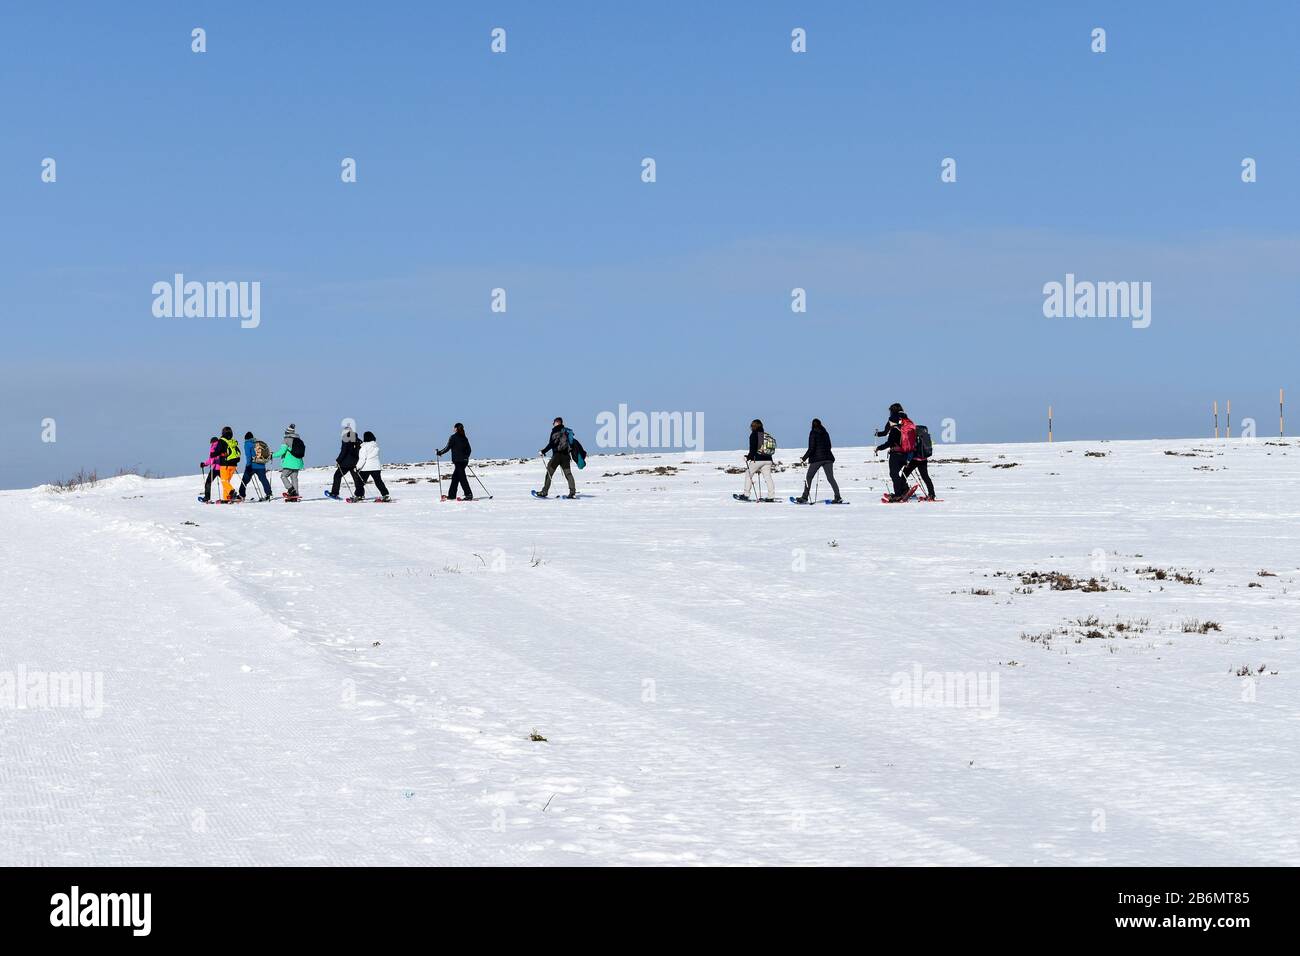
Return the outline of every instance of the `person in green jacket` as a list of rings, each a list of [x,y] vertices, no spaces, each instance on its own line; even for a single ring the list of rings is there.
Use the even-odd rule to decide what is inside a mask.
[[[304,466],[305,447],[292,422],[285,430],[282,444],[272,457],[282,459],[280,476],[286,490],[284,496],[288,500],[298,500],[300,496],[298,485],[298,473]],[[295,455],[295,445],[297,450]]]

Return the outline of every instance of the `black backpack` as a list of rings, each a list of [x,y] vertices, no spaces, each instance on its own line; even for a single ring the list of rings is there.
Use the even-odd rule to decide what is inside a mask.
[[[305,457],[305,444],[300,437],[294,436],[291,441],[290,447],[290,451],[293,456],[301,460]]]
[[[929,459],[933,453],[933,445],[931,437],[927,427],[923,425],[915,425],[915,440],[914,457],[922,459]]]

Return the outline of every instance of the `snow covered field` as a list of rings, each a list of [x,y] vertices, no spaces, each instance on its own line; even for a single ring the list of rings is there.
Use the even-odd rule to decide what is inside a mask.
[[[85,492],[0,492],[0,864],[1267,864],[1300,860],[1297,666],[1300,442],[1184,441],[940,447],[934,471],[943,504],[879,505],[880,469],[867,449],[835,449],[848,508],[735,503],[737,453],[595,456],[578,476],[586,501],[532,500],[541,479],[539,461],[479,467],[495,500],[440,504],[430,467],[385,470],[396,503],[348,505],[318,498],[330,471],[305,471],[301,504],[198,505],[199,479],[110,479]],[[78,698],[43,674],[90,673]],[[781,495],[798,493],[802,471],[777,474]]]

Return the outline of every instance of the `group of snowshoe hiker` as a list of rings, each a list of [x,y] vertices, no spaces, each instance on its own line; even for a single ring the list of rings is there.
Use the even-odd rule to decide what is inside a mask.
[[[244,502],[250,482],[259,501],[273,500],[266,466],[279,458],[284,501],[301,500],[297,476],[304,467],[306,447],[292,422],[284,431],[282,444],[276,451],[247,431],[241,446],[229,425],[209,441],[208,457],[200,465],[206,474],[202,502],[211,503],[213,482],[220,480],[220,503]],[[911,500],[923,481],[928,497],[919,500],[937,500],[927,466],[934,449],[927,428],[913,423],[899,403],[890,406],[887,424],[874,435],[885,440],[874,449],[876,454],[886,450],[892,491],[881,498],[887,503]],[[331,486],[324,497],[351,502],[365,501],[365,486],[373,480],[380,502],[392,501],[383,479],[379,444],[373,432],[365,431],[359,438],[354,427],[344,427]],[[751,421],[744,472],[745,488],[736,500],[776,502],[773,458],[778,445],[758,418]],[[553,420],[548,442],[538,453],[544,458],[550,452],[542,490],[531,492],[537,498],[548,498],[556,470],[562,471],[568,487],[567,499],[579,497],[571,465],[585,468],[586,450],[560,416]],[[801,464],[808,466],[802,493],[789,501],[808,505],[814,484],[823,474],[834,496],[825,504],[845,504],[835,477],[831,436],[819,418],[813,418]],[[475,498],[467,476],[472,449],[463,424],[457,421],[443,448],[437,449],[441,485],[441,455],[450,454],[453,468],[448,492],[442,500],[471,501]],[[246,466],[237,491],[232,482],[242,460]],[[341,498],[342,481],[350,479],[354,494]],[[921,481],[908,484],[914,473]]]
[[[228,503],[245,501],[250,482],[254,482],[255,494],[260,487],[261,500],[271,500],[271,487],[266,472],[267,465],[275,456],[283,459],[281,479],[288,491],[296,496],[297,471],[303,467],[301,456],[306,453],[292,426],[286,428],[284,444],[273,455],[266,442],[257,439],[252,432],[246,432],[242,444],[236,440],[231,426],[224,426],[220,434],[209,439],[208,458],[199,464],[206,473],[203,495],[198,499],[205,503],[212,503],[212,487],[214,480],[220,480],[220,496],[216,501]],[[245,464],[244,475],[237,491],[233,488],[233,478],[242,460]]]
[[[245,501],[250,481],[259,500],[273,500],[266,466],[278,458],[281,462],[282,498],[287,501],[301,501],[297,475],[305,466],[306,446],[292,423],[285,429],[282,444],[272,453],[268,444],[247,431],[241,448],[230,426],[225,426],[219,435],[209,439],[208,457],[199,465],[205,474],[204,493],[198,499],[205,503],[233,503]],[[344,427],[330,490],[323,492],[326,498],[351,502],[365,501],[365,487],[372,480],[379,494],[378,503],[392,500],[383,478],[379,444],[373,432],[365,431],[359,438],[354,427]],[[541,455],[551,454],[542,491],[532,493],[539,498],[547,498],[555,470],[562,470],[568,483],[568,498],[578,497],[571,464],[585,468],[586,452],[572,430],[558,417],[554,419],[547,445],[540,450]],[[474,495],[467,475],[473,450],[462,422],[456,422],[444,446],[436,451],[439,461],[439,481],[441,485],[441,455],[450,454],[453,468],[448,493],[441,496],[443,500],[474,501]],[[236,491],[232,481],[242,459],[246,464],[243,479]],[[343,479],[352,481],[353,495],[341,497]],[[213,482],[220,480],[220,497],[213,499]]]
[[[925,485],[927,497],[918,500],[937,500],[928,469],[928,462],[933,452],[932,442],[927,428],[911,421],[900,403],[889,406],[889,416],[884,428],[875,432],[876,437],[886,439],[873,450],[877,453],[888,451],[888,468],[893,490],[882,497],[882,502],[893,503],[911,500],[921,484],[909,484],[910,475],[916,473]],[[773,457],[777,447],[776,439],[766,432],[760,418],[750,423],[749,446],[745,461],[745,486],[743,492],[732,496],[741,501],[773,502],[777,501],[773,471]],[[825,504],[845,504],[834,475],[835,458],[829,433],[817,417],[811,423],[807,447],[799,463],[808,465],[802,494],[788,499],[794,504],[809,504],[814,481],[823,473],[834,497],[825,500]],[[763,483],[768,494],[763,495],[759,489]]]
[[[306,445],[291,422],[284,431],[282,444],[273,453],[267,443],[246,431],[242,445],[234,439],[232,427],[226,425],[219,436],[210,439],[208,458],[199,465],[206,470],[204,492],[199,501],[213,504],[212,485],[214,480],[220,478],[221,494],[216,503],[244,502],[250,482],[254,483],[255,495],[260,490],[260,501],[274,501],[266,467],[276,459],[281,461],[280,475],[284,490],[281,496],[285,501],[297,501],[301,498],[298,481],[299,473],[305,466]],[[360,440],[353,429],[345,428],[331,491],[325,495],[338,500],[341,480],[346,475],[352,478],[356,495],[347,501],[363,500],[367,481],[373,480],[384,501],[391,500],[382,479],[379,446],[373,433],[367,431]],[[237,492],[233,487],[232,480],[242,459],[247,464]]]

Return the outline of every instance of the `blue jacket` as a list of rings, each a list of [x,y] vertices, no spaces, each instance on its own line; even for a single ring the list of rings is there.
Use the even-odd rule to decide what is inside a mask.
[[[254,440],[248,439],[243,441],[244,453],[244,462],[255,471],[265,471],[266,466],[265,463],[258,463],[253,461],[254,455]]]

